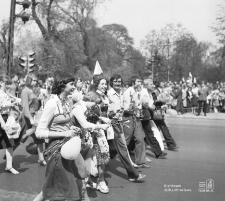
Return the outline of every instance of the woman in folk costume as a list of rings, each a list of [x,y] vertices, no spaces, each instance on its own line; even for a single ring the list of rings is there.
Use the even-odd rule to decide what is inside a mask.
[[[99,124],[102,122],[106,124],[112,122],[107,117],[108,107],[109,101],[105,94],[106,94],[107,86],[107,82],[105,78],[103,76],[99,75],[94,75],[93,78],[93,84],[90,88],[90,90],[87,95],[91,97],[92,101],[94,101],[99,104],[92,110],[92,113],[96,114],[100,119],[101,121],[97,119],[91,117],[92,114],[87,116],[89,116],[88,120],[92,123]],[[98,184],[97,189],[101,191],[102,193],[106,193],[110,192],[105,182],[104,173],[106,164],[108,164],[110,157],[109,151],[109,147],[105,134],[103,130],[99,130],[99,132],[95,135],[93,139],[94,147],[94,151],[96,155],[97,160],[98,174]]]
[[[19,174],[19,172],[13,168],[13,147],[15,147],[18,143],[14,140],[19,137],[17,130],[21,128],[20,127],[19,125],[18,129],[14,126],[17,126],[15,120],[18,120],[19,116],[19,112],[17,112],[13,109],[14,105],[9,97],[6,92],[6,84],[9,85],[9,81],[8,81],[3,77],[1,77],[0,84],[0,150],[5,149],[6,151],[6,166],[5,170],[10,173],[13,174]],[[8,125],[8,124],[10,117],[14,117],[14,125]]]
[[[49,145],[44,154],[47,159],[46,178],[44,183],[42,192],[36,197],[34,201],[49,200],[72,200],[70,201],[80,200],[77,183],[77,178],[82,179],[86,178],[85,165],[83,159],[80,155],[80,150],[81,142],[79,137],[80,135],[80,129],[75,127],[70,126],[71,118],[72,100],[67,96],[71,95],[74,88],[74,81],[73,77],[68,79],[64,79],[59,81],[55,81],[52,90],[52,95],[46,104],[36,130],[36,136],[40,139],[49,139]],[[67,142],[70,142],[75,139],[77,143],[69,147],[65,147]],[[76,157],[68,157],[72,154],[72,156],[74,153]]]
[[[101,130],[105,130],[111,125],[107,124],[95,124],[87,121],[87,117],[88,111],[89,110],[96,104],[95,101],[94,97],[86,95],[83,98],[83,100],[81,100],[81,94],[77,92],[72,94],[73,105],[74,103],[73,108],[71,114],[71,125],[73,125],[80,128],[85,130],[85,132],[83,132],[82,141],[82,148],[81,153],[85,161],[85,164],[87,172],[87,178],[85,178],[86,182],[86,186],[85,187],[85,182],[83,179],[83,183],[84,195],[85,201],[89,201],[89,199],[86,191],[86,187],[92,188],[93,189],[97,189],[101,191],[102,191],[102,188],[91,180],[90,175],[92,171],[92,158],[94,153],[93,152],[93,142],[92,138],[96,138],[95,137],[101,128]],[[101,117],[97,118],[100,120]]]
[[[35,86],[37,81],[37,77],[33,74],[29,74],[26,78],[25,87],[22,92],[21,95],[21,104],[23,108],[22,113],[22,120],[21,125],[22,129],[21,131],[20,138],[17,140],[26,144],[31,142],[35,144],[37,146],[38,158],[38,162],[41,166],[45,166],[46,165],[46,161],[44,160],[43,151],[43,146],[44,140],[42,139],[38,139],[35,135],[35,129],[33,129],[33,132],[28,135],[27,130],[32,129],[35,124],[35,121],[36,115],[38,111],[41,107],[41,103],[38,98],[34,93],[33,90],[33,86]]]

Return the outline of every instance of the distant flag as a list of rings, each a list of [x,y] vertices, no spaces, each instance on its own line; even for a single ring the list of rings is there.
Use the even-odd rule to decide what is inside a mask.
[[[185,82],[184,76],[182,79],[183,82]]]
[[[189,73],[189,77],[191,77],[192,79],[192,75],[190,71]]]
[[[103,74],[103,72],[100,65],[98,61],[96,61],[95,69],[94,70],[94,74],[92,75],[98,75]]]
[[[193,82],[196,83],[196,79],[195,77]]]

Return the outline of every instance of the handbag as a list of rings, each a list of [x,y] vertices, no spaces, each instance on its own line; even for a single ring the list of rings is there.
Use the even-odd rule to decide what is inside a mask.
[[[154,110],[153,113],[153,120],[164,120],[164,115],[162,109],[156,109],[158,110]]]

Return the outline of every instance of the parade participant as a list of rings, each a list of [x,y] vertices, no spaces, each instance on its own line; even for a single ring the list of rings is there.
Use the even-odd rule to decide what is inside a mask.
[[[162,133],[164,138],[167,145],[168,150],[172,150],[171,151],[175,150],[179,148],[176,144],[175,141],[171,135],[168,127],[166,123],[165,122],[165,118],[159,119],[154,119],[154,114],[153,117],[154,122],[159,129],[160,129]],[[178,91],[175,91],[175,95],[176,97],[179,96],[179,99],[181,102],[182,105],[182,93],[181,89],[178,89]],[[158,100],[156,99],[162,95],[159,93],[158,97],[153,93],[155,98],[154,101],[155,106]],[[160,110],[162,109],[162,106],[159,106]],[[164,103],[162,102],[161,102],[162,104]],[[178,83],[177,85],[179,85]]]
[[[4,79],[6,78],[1,77],[0,84],[0,150],[5,149],[6,149],[6,166],[5,170],[10,173],[15,175],[18,174],[19,174],[19,172],[13,168],[13,147],[17,145],[15,141],[15,139],[9,139],[7,136],[6,132],[8,128],[7,129],[6,123],[9,115],[10,109],[13,106],[9,96],[5,93],[6,89],[7,80]]]
[[[80,95],[77,91],[77,93],[73,93],[72,97],[73,105],[74,103],[73,108],[71,114],[71,119],[72,117],[71,124],[73,125],[86,130],[86,132],[82,132],[85,134],[82,137],[83,144],[83,148],[81,151],[81,153],[85,161],[86,170],[87,172],[86,184],[85,186],[85,181],[83,180],[82,192],[82,196],[83,200],[88,201],[89,199],[88,194],[87,196],[86,186],[89,188],[93,189],[97,189],[97,184],[93,182],[90,176],[91,172],[91,162],[93,154],[93,142],[92,138],[94,138],[94,136],[99,129],[105,130],[111,125],[107,124],[95,124],[87,121],[87,110],[94,106],[96,101],[92,99],[92,97],[87,95],[85,95],[82,101],[79,96]]]
[[[96,156],[97,160],[98,174],[98,181],[97,188],[100,192],[104,193],[108,193],[109,191],[108,187],[105,182],[105,176],[104,178],[105,168],[106,164],[108,164],[110,158],[109,151],[109,146],[107,140],[103,131],[99,130],[98,135],[94,135],[96,136],[93,141],[94,145],[94,149]],[[108,107],[109,101],[105,94],[107,90],[107,83],[106,79],[102,76],[94,75],[93,78],[93,84],[94,85],[90,86],[91,91],[86,94],[92,97],[92,100],[95,100],[95,102],[99,102],[98,107],[95,112],[98,113],[100,119],[105,123],[110,123],[111,121],[107,117]],[[95,122],[91,122],[99,124],[101,122],[97,121]]]
[[[12,83],[9,88],[9,92],[12,96],[17,97],[18,97],[18,92],[19,88],[18,81],[18,77],[16,74],[12,79]]]
[[[28,129],[31,129],[35,122],[35,118],[36,112],[40,109],[41,105],[41,104],[37,97],[34,93],[33,90],[33,86],[35,86],[37,82],[37,79],[35,75],[31,74],[27,75],[25,85],[26,86],[23,90],[21,94],[21,104],[23,108],[22,113],[22,121],[21,126],[22,128],[19,140],[24,143],[31,140],[37,145],[38,158],[38,162],[41,166],[45,166],[46,165],[46,161],[44,160],[43,151],[43,146],[44,140],[36,138],[35,133],[33,133],[27,137],[24,137]]]
[[[52,200],[79,200],[80,198],[77,185],[77,181],[76,177],[77,173],[77,169],[74,160],[70,160],[66,159],[61,156],[61,152],[54,149],[54,146],[61,142],[64,138],[76,136],[77,132],[70,127],[71,116],[72,102],[68,97],[68,95],[71,95],[74,89],[74,78],[64,79],[59,81],[55,81],[52,90],[52,94],[53,94],[47,102],[44,109],[36,130],[36,136],[41,139],[50,139],[49,146],[48,150],[46,150],[47,160],[46,175],[46,179],[42,191],[33,201]]]
[[[135,163],[141,167],[145,168],[149,168],[151,166],[146,165],[146,154],[145,143],[144,141],[145,135],[140,119],[140,114],[139,112],[142,107],[140,98],[140,94],[136,90],[141,86],[142,82],[142,81],[138,76],[134,76],[130,78],[129,83],[130,87],[125,91],[123,95],[124,109],[123,120],[126,121],[126,126],[123,126],[124,134],[125,134],[126,142],[128,146],[128,151],[132,145],[130,141],[134,138],[135,140]]]
[[[147,175],[139,174],[137,171],[133,166],[131,162],[132,162],[129,156],[129,152],[127,149],[125,137],[123,131],[122,124],[120,123],[122,119],[123,109],[123,97],[121,88],[123,83],[122,78],[120,75],[116,74],[110,78],[110,84],[111,88],[109,89],[107,94],[109,99],[109,112],[111,119],[117,120],[117,124],[113,125],[114,131],[114,140],[113,138],[114,145],[124,166],[126,170],[130,181],[134,182],[144,178]]]
[[[153,120],[149,119],[143,119],[142,121],[142,125],[146,135],[146,139],[145,137],[147,143],[151,148],[157,159],[158,158],[166,158],[164,157],[168,154],[162,151],[164,151],[164,147],[162,139],[159,131]],[[148,79],[144,80],[144,89],[142,90],[141,97],[142,102],[143,110],[149,110],[150,108],[149,114],[150,112],[151,117],[153,117],[152,111],[155,109],[154,102],[152,95],[152,94],[154,91],[154,86],[152,80]]]

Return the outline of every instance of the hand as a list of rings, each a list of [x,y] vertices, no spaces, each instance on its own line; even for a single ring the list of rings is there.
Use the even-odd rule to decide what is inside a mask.
[[[75,136],[75,133],[77,133],[73,130],[70,130],[63,132],[65,137],[71,137]]]
[[[111,120],[109,118],[101,117],[100,118],[104,123],[109,124],[111,123]]]
[[[71,126],[70,129],[75,131],[76,132],[80,132],[80,128],[79,128],[75,126]]]
[[[104,130],[107,130],[108,129],[110,125],[108,124],[100,124],[102,125],[98,125],[98,127]]]

